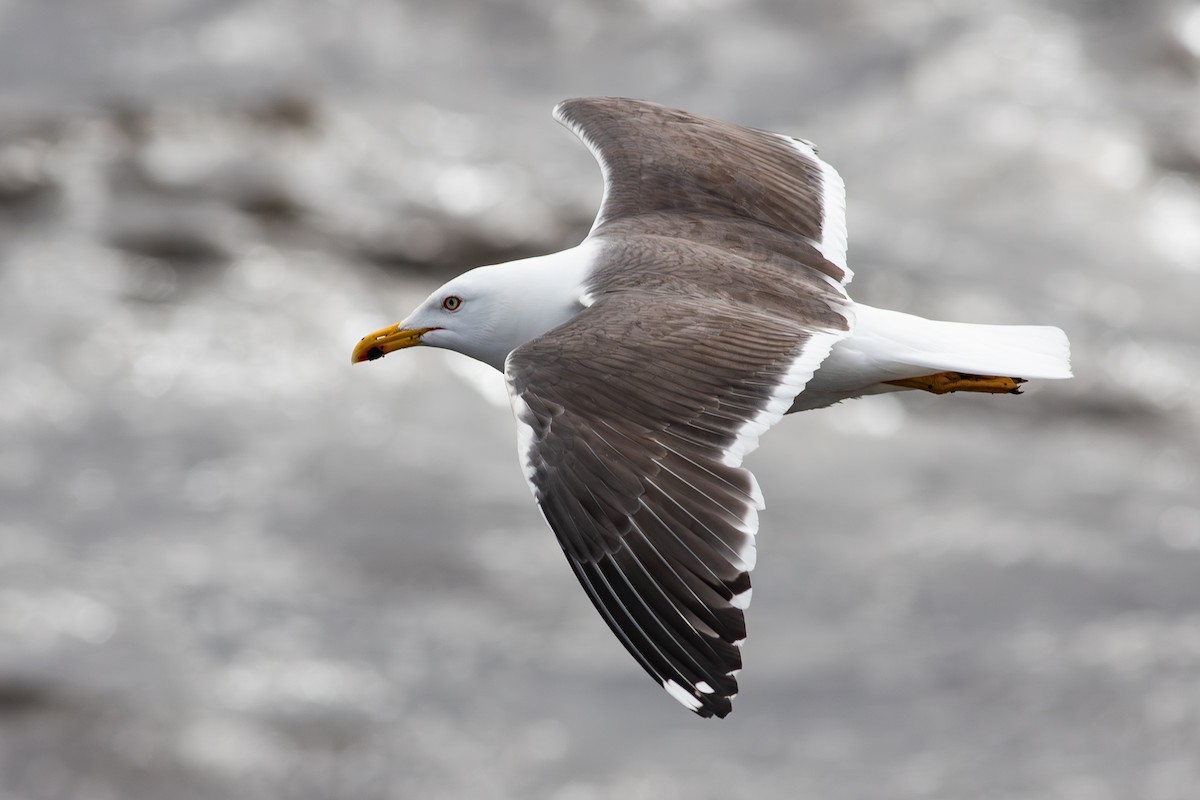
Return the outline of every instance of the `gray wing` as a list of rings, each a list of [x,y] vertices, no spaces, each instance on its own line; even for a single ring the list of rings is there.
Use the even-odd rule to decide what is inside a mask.
[[[613,226],[658,228],[666,216],[675,228],[681,218],[720,223],[690,234],[693,238],[708,237],[711,244],[740,247],[774,251],[812,267],[845,284],[852,275],[846,262],[845,190],[841,178],[831,166],[819,158],[811,144],[798,139],[715,120],[641,100],[605,97],[567,99],[554,109],[555,118],[572,130],[590,149],[602,168],[606,192],[593,228],[593,235]]]
[[[702,716],[724,716],[731,711],[745,630],[743,609],[748,605],[761,494],[751,473],[740,467],[742,457],[757,445],[758,436],[780,418],[844,329],[768,313],[751,304],[652,292],[610,292],[565,324],[511,352],[505,370],[519,431],[519,453],[533,494],[591,601],[629,652],[675,699]]]

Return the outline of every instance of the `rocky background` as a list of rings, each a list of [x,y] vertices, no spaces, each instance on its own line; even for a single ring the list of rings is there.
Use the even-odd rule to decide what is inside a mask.
[[[1193,800],[1200,780],[1200,8],[1187,1],[649,0],[442,0],[0,0],[0,797],[15,800],[406,798],[819,798],[823,800]],[[1061,324],[1073,339],[1076,380],[1032,385],[1025,396],[877,397],[786,419],[750,460],[767,494],[741,696],[727,721],[696,719],[653,684],[618,645],[577,586],[523,486],[501,379],[460,357],[427,350],[352,369],[347,356],[360,335],[398,319],[446,276],[472,266],[567,247],[587,232],[601,189],[590,154],[548,116],[556,100],[585,93],[639,96],[814,140],[847,181],[856,299],[949,320]]]

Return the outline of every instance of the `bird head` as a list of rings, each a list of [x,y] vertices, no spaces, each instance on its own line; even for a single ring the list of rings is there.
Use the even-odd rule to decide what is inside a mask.
[[[470,334],[480,328],[480,317],[486,317],[487,299],[452,281],[434,292],[404,320],[371,333],[360,340],[353,350],[352,363],[375,360],[397,350],[422,345],[461,350],[466,340],[473,338]]]
[[[580,247],[568,251],[473,269],[453,279],[435,291],[402,321],[369,334],[354,347],[352,363],[377,359],[397,350],[423,345],[454,350],[503,370],[505,358],[514,349],[566,321],[583,308],[582,276],[586,274],[588,263],[579,253]]]

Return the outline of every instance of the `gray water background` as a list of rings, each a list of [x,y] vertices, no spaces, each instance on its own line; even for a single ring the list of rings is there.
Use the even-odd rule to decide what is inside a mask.
[[[1200,9],[1188,2],[954,2],[681,0],[448,2],[372,0],[0,0],[0,797],[13,800],[163,798],[696,798],[1192,800],[1200,795]],[[351,369],[347,356],[360,335],[397,319],[444,278],[471,266],[569,246],[587,231],[601,188],[589,153],[548,117],[554,101],[581,94],[627,94],[809,138],[846,178],[856,299],[938,318],[1061,325],[1073,339],[1076,380],[1032,384],[1025,397],[878,397],[785,419],[749,460],[767,494],[741,696],[727,721],[698,720],[657,688],[617,644],[576,585],[522,482],[500,379],[455,356],[425,350]]]

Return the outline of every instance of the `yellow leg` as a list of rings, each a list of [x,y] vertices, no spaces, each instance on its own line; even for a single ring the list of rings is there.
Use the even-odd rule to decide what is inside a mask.
[[[936,374],[908,379],[888,381],[886,383],[907,388],[918,389],[938,394],[950,393],[960,391],[994,393],[1022,394],[1019,384],[1026,382],[1023,378],[985,376],[954,372],[942,372]]]

